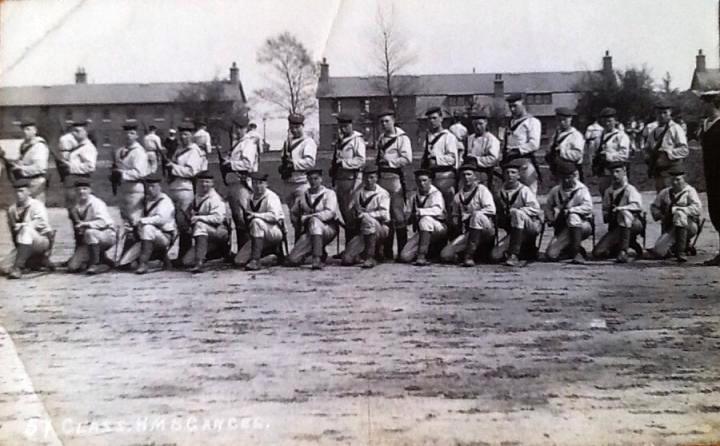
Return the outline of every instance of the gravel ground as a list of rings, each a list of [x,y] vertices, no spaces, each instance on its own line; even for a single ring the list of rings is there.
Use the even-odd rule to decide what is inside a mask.
[[[385,264],[371,271],[330,266],[316,273],[306,268],[274,268],[254,274],[218,267],[200,277],[176,271],[138,277],[122,272],[93,277],[37,274],[25,281],[0,281],[0,445],[487,445],[683,445],[720,443],[720,269],[642,260],[624,267],[602,261],[585,266],[535,263],[520,271],[486,265],[470,270],[449,266],[419,267]],[[708,227],[698,242],[699,254],[692,262],[704,261],[716,248],[717,234]],[[65,242],[68,227],[63,210],[52,209],[52,218]],[[55,259],[63,259],[72,247],[61,242]],[[1,228],[0,251],[10,246],[6,229]],[[654,240],[659,228],[650,226],[648,240]]]

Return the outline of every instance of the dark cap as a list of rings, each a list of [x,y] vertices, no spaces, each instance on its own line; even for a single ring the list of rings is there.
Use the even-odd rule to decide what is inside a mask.
[[[602,109],[599,115],[599,117],[603,118],[606,117],[612,117],[616,116],[617,112],[614,108],[610,107],[607,107]]]
[[[306,174],[307,176],[315,174],[321,175],[321,177],[323,173],[322,169],[318,168],[312,168],[306,170]]]
[[[573,174],[578,170],[577,164],[563,160],[557,160],[556,165],[557,171],[560,176],[565,176]]]
[[[269,177],[268,173],[252,172],[250,176],[253,181],[267,181]]]
[[[353,122],[353,118],[349,114],[341,113],[336,116],[337,123],[342,124],[346,124],[351,123]]]
[[[25,119],[27,120],[23,120],[20,124],[20,127],[23,128],[30,126],[36,126],[36,122],[35,121],[30,119]]]
[[[434,176],[432,171],[427,169],[418,169],[414,171],[414,175],[416,178],[420,176],[427,176],[431,178]]]
[[[195,125],[199,127],[200,126],[205,126],[206,124],[207,123],[203,120],[201,119],[198,119],[194,120]]]
[[[204,170],[206,171],[202,171],[196,175],[196,178],[199,179],[213,179],[214,181],[214,177],[213,175],[210,171]]]
[[[438,113],[441,117],[443,115],[442,108],[438,106],[434,106],[428,108],[425,113],[425,116],[429,116],[432,114]]]
[[[81,120],[77,121],[73,121],[71,125],[73,127],[85,127],[88,125],[88,121],[86,120]]]
[[[576,116],[576,112],[571,109],[566,107],[559,107],[555,109],[555,112],[557,116],[566,117],[571,117]]]
[[[523,99],[522,95],[518,93],[513,93],[506,97],[506,102],[511,103],[519,101],[522,101]]]
[[[671,109],[672,105],[666,100],[662,99],[656,102],[654,106],[656,110],[662,110]]]
[[[674,163],[667,171],[668,175],[673,176],[678,176],[685,175],[685,169],[681,163]]]
[[[366,174],[371,174],[378,173],[378,166],[374,164],[366,164],[363,169],[363,173]]]
[[[525,165],[525,161],[521,158],[512,158],[505,161],[501,162],[501,167],[504,169],[512,168],[516,169],[520,169],[521,168]]]
[[[395,116],[395,111],[389,108],[387,108],[382,110],[377,114],[378,119],[379,118],[386,116]]]
[[[627,163],[622,161],[615,161],[611,162],[606,162],[604,163],[605,167],[609,170],[611,170],[622,167],[627,167]]]
[[[191,124],[187,123],[183,123],[178,126],[178,130],[181,132],[188,131],[188,132],[192,132],[194,131],[194,127]]]
[[[157,174],[153,174],[149,175],[143,179],[143,182],[147,184],[154,184],[161,183],[162,181],[162,176]]]
[[[73,182],[74,187],[90,187],[92,186],[90,181],[88,178],[84,178],[80,177],[80,178],[75,179],[74,184]]]
[[[489,116],[487,112],[483,110],[477,110],[479,111],[475,111],[471,112],[470,117],[472,120],[481,119],[489,119]]]
[[[137,124],[131,123],[127,123],[123,125],[122,128],[124,131],[137,130]]]
[[[465,162],[459,167],[459,171],[467,171],[465,170],[477,171],[478,169],[477,162],[474,160],[469,160]]]
[[[247,116],[241,115],[243,116],[238,116],[232,119],[233,124],[238,127],[243,128],[247,127],[249,124],[249,119]]]
[[[152,124],[148,126],[148,130],[150,131],[157,130],[158,127],[156,125]]]
[[[291,124],[304,124],[305,117],[301,114],[297,113],[293,113],[288,116],[288,123]]]
[[[30,179],[22,178],[16,180],[13,184],[14,189],[25,188],[30,187],[31,183]]]

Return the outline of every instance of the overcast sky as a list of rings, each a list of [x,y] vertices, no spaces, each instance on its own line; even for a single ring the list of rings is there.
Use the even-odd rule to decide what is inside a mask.
[[[288,30],[298,35],[318,60],[327,57],[332,75],[366,75],[372,72],[368,55],[376,10],[374,0],[201,0],[29,0],[0,2],[0,86],[73,83],[75,68],[84,66],[92,83],[208,80],[215,76],[226,77],[231,61],[238,61],[241,79],[248,94],[263,84],[264,70],[255,63],[255,53],[266,37]],[[647,64],[658,82],[669,71],[675,87],[688,89],[698,49],[702,48],[708,56],[708,67],[718,67],[718,1],[710,0],[394,0],[396,20],[419,56],[410,73],[496,72],[598,69],[605,49],[611,51],[616,69]]]

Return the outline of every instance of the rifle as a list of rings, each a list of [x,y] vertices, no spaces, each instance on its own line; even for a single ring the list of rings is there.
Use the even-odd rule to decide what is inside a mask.
[[[173,175],[172,177],[171,169],[169,166],[170,161],[167,155],[163,151],[159,151],[160,156],[161,160],[160,161],[162,164],[162,172],[164,177],[170,182],[173,180]]]
[[[603,166],[602,153],[602,149],[604,144],[604,140],[605,130],[600,135],[599,139],[599,143],[593,155],[592,163],[591,168],[593,175],[598,176],[602,175]]]
[[[278,168],[278,171],[281,177],[281,179],[286,180],[290,178],[294,169],[294,166],[290,157],[289,151],[290,143],[290,136],[288,132],[288,136],[283,146],[281,158],[281,162]]]
[[[7,172],[8,180],[12,183],[16,182],[15,181],[15,175],[13,171],[13,169],[10,163],[6,158],[4,152],[0,152],[0,160],[2,160],[3,165],[5,169]]]
[[[227,174],[232,171],[227,162],[227,158],[221,153],[221,146],[218,145],[216,148],[216,151],[219,163],[219,168],[222,178],[224,185],[226,186],[228,185],[227,178]]]
[[[109,178],[111,183],[112,192],[113,196],[117,195],[118,188],[122,180],[122,173],[117,170],[116,160],[113,154],[113,163],[111,169],[111,173]]]
[[[425,145],[423,154],[421,158],[420,166],[422,169],[426,169],[430,168],[430,161],[432,157],[430,155],[430,148],[429,133],[426,133],[425,138]]]
[[[651,151],[648,155],[648,161],[647,159],[648,169],[648,177],[651,178],[656,176],[657,172],[657,163],[659,155],[659,150],[661,146],[665,136],[669,130],[670,126],[668,122],[662,132],[662,133],[656,141]],[[654,129],[652,133],[654,134]]]
[[[332,146],[333,148],[333,156],[330,167],[329,172],[332,181],[331,183],[333,187],[335,187],[337,171],[338,167],[338,150],[341,144],[341,140],[338,136],[338,138]]]

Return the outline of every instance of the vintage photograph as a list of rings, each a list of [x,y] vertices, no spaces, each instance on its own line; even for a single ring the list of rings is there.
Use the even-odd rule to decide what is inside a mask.
[[[423,446],[720,446],[720,2],[715,0],[1,0],[0,5],[0,446],[312,445]]]

